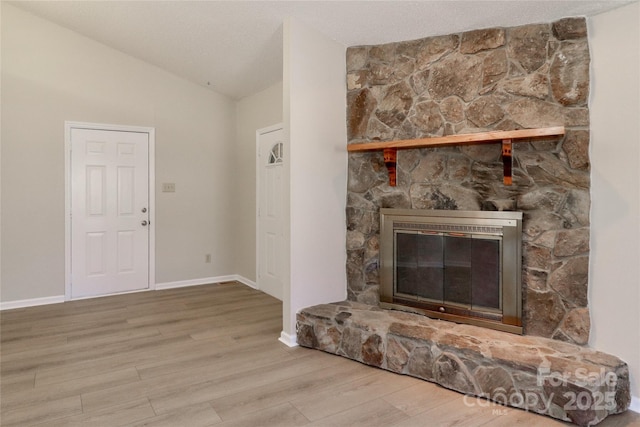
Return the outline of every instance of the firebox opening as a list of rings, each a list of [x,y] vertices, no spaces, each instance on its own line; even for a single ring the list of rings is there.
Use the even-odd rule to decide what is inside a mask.
[[[383,307],[412,311],[443,319],[472,324],[522,334],[520,277],[521,255],[521,212],[509,212],[426,211],[383,209],[381,221],[381,303]]]

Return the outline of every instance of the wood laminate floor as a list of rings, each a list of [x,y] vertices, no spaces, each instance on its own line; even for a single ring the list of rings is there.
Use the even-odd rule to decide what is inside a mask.
[[[235,426],[398,426],[561,426],[567,425],[546,417],[469,398],[427,382],[369,367],[347,359],[304,348],[289,348],[277,340],[281,330],[281,304],[278,300],[236,282],[114,296],[1,312],[0,389],[2,426]],[[601,426],[640,426],[640,414],[627,413],[607,418]]]

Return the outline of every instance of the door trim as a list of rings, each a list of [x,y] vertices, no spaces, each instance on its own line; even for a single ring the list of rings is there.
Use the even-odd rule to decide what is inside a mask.
[[[257,290],[262,290],[259,274],[260,272],[260,233],[261,231],[259,218],[261,182],[260,177],[261,170],[260,153],[260,137],[267,134],[284,129],[283,123],[279,123],[274,125],[262,128],[256,130],[256,152],[255,156],[256,160],[256,207],[255,211],[256,229],[255,265],[256,270],[255,277],[255,282]],[[287,157],[283,161],[288,162]]]
[[[64,143],[65,169],[65,297],[65,301],[71,300],[71,178],[71,129],[83,129],[113,131],[147,133],[149,140],[149,154],[148,159],[149,167],[149,255],[148,290],[155,290],[155,284],[155,171],[155,128],[134,126],[92,123],[69,121],[65,121],[65,139]]]

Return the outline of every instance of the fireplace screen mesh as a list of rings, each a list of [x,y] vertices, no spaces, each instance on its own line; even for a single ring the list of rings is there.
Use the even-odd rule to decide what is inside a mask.
[[[395,236],[396,267],[395,276],[396,295],[422,299],[436,303],[444,303],[473,310],[501,310],[500,255],[500,240],[484,236],[462,235],[446,235],[442,233],[434,233],[426,234],[408,231],[396,231]]]

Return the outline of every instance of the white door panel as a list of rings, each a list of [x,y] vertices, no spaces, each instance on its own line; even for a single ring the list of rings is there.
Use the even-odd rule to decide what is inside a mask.
[[[283,211],[283,164],[285,157],[283,146],[284,133],[281,128],[258,136],[258,224],[258,278],[257,283],[259,289],[281,300],[283,296],[283,269],[284,245],[284,227],[282,215]]]
[[[94,296],[149,288],[149,134],[141,132],[132,132],[71,128],[71,298]]]

